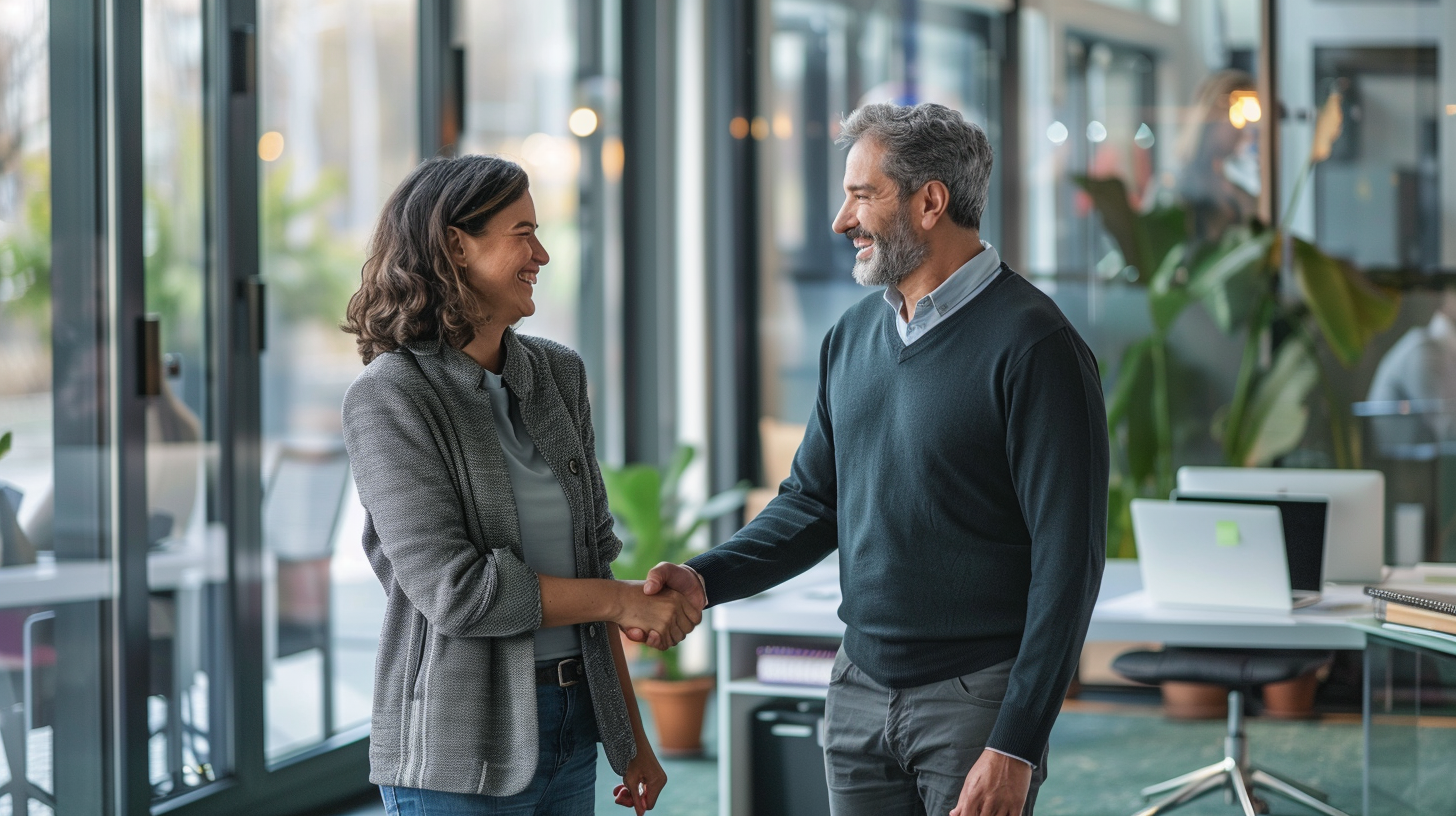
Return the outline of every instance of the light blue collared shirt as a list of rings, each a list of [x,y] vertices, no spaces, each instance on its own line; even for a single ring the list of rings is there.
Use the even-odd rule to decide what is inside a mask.
[[[885,288],[884,299],[895,313],[897,330],[906,346],[925,336],[932,329],[968,303],[986,287],[995,276],[1001,265],[999,254],[992,245],[982,239],[982,251],[949,276],[941,285],[917,303],[913,319],[907,322],[902,313],[904,297],[895,286]]]

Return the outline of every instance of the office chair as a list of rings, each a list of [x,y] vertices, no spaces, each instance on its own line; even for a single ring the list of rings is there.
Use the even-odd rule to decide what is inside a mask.
[[[276,625],[272,633],[273,659],[317,649],[322,660],[321,679],[322,728],[325,736],[333,735],[333,651],[331,617],[331,567],[336,533],[349,480],[349,461],[341,441],[311,446],[283,444],[278,451],[266,487],[263,509],[265,541],[269,551],[276,559]]]
[[[1221,788],[1232,795],[1247,816],[1269,812],[1267,804],[1253,793],[1255,787],[1269,790],[1329,816],[1349,816],[1328,803],[1325,793],[1276,775],[1250,763],[1243,723],[1244,688],[1291,680],[1319,669],[1334,659],[1331,651],[1309,651],[1170,648],[1160,651],[1135,651],[1119,656],[1113,663],[1113,668],[1128,679],[1150,684],[1172,681],[1214,684],[1230,687],[1228,707],[1228,730],[1224,740],[1224,760],[1141,790],[1145,798],[1168,794],[1134,816],[1157,816]]]

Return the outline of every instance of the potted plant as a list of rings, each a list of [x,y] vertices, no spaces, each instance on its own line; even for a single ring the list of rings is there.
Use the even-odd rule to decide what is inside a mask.
[[[1232,399],[1216,415],[1210,429],[1222,448],[1227,466],[1265,467],[1297,447],[1306,432],[1312,396],[1319,395],[1329,416],[1333,457],[1338,468],[1360,467],[1360,440],[1346,399],[1338,393],[1324,359],[1352,367],[1372,339],[1395,323],[1400,300],[1398,291],[1376,285],[1352,264],[1329,256],[1313,244],[1290,234],[1288,228],[1314,166],[1328,158],[1342,128],[1342,95],[1337,87],[1322,105],[1311,146],[1282,219],[1271,228],[1257,222],[1231,226],[1210,242],[1190,240],[1185,210],[1173,205],[1135,213],[1125,185],[1119,178],[1074,178],[1100,216],[1120,258],[1113,265],[1145,289],[1153,332],[1126,349],[1106,402],[1114,455],[1110,490],[1108,556],[1135,557],[1128,506],[1134,497],[1167,497],[1175,479],[1173,394],[1176,389],[1169,360],[1169,334],[1184,309],[1200,301],[1223,332],[1243,338],[1243,354]],[[1286,277],[1296,283],[1300,298],[1286,297],[1280,289]]]
[[[651,568],[663,561],[680,562],[688,555],[689,540],[706,523],[742,507],[749,487],[746,482],[711,497],[696,507],[689,507],[681,493],[682,476],[695,457],[694,447],[680,444],[666,467],[636,463],[619,468],[602,466],[602,475],[609,503],[624,542],[624,550],[613,566],[614,575],[625,580],[644,580]],[[714,684],[711,676],[686,677],[682,672],[676,650],[660,651],[642,645],[638,654],[651,665],[650,674],[634,681],[635,690],[650,706],[658,735],[659,749],[666,755],[701,753],[701,732],[707,700]]]

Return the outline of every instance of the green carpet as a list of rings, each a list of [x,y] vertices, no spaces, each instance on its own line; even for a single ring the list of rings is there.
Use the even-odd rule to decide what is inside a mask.
[[[1172,722],[1153,713],[1128,715],[1065,712],[1060,716],[1052,736],[1048,778],[1041,791],[1035,812],[1041,816],[1129,816],[1144,805],[1137,790],[1221,759],[1223,722]],[[1275,773],[1325,790],[1332,804],[1353,814],[1361,811],[1361,727],[1356,723],[1309,723],[1251,720],[1247,727],[1252,760]],[[670,780],[654,813],[658,816],[717,816],[717,762],[704,759],[663,761]],[[1230,815],[1238,812],[1216,792],[1176,812],[1189,816]],[[630,813],[611,803],[612,772],[603,759],[599,765],[598,814]],[[1270,795],[1272,816],[1303,816],[1315,811]]]
[[[1036,812],[1040,816],[1130,816],[1143,805],[1137,790],[1221,759],[1223,722],[1170,722],[1151,710],[1147,713],[1116,714],[1064,712],[1056,722],[1048,764],[1049,776],[1039,796]],[[1252,761],[1275,773],[1326,790],[1335,806],[1356,815],[1360,812],[1362,731],[1358,722],[1284,722],[1253,719],[1247,726]],[[663,760],[670,780],[653,816],[717,816],[718,770],[715,758]],[[1456,729],[1421,729],[1421,787],[1431,795],[1416,813],[1443,814],[1456,812],[1456,760],[1441,763],[1440,757],[1456,757]],[[611,802],[611,790],[617,781],[604,758],[599,758],[597,814],[630,814]],[[1190,816],[1236,816],[1237,810],[1216,793],[1176,812]],[[1314,811],[1271,795],[1272,816],[1304,816]],[[716,739],[711,708],[705,742],[711,751]],[[383,810],[376,804],[349,813],[353,816],[374,816]]]

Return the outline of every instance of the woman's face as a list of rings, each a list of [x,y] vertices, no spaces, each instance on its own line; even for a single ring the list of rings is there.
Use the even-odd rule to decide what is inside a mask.
[[[491,218],[480,235],[473,236],[456,227],[448,228],[451,259],[465,269],[467,281],[481,298],[485,316],[493,325],[511,325],[535,312],[533,293],[540,269],[549,262],[549,255],[536,236],[537,225],[534,203],[529,192]]]

